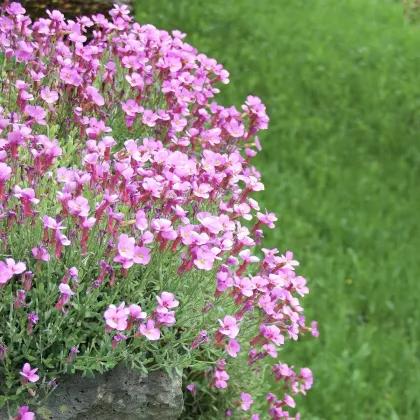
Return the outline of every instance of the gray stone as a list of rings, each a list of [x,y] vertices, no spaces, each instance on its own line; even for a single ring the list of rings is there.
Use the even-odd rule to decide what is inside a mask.
[[[181,377],[175,374],[173,378],[162,372],[152,372],[148,374],[122,367],[118,367],[102,375],[97,374],[95,379],[84,378],[80,375],[66,375],[60,378],[57,387],[44,404],[36,409],[36,420],[151,420],[155,419],[164,420],[175,420],[179,418],[183,408],[182,383]],[[0,420],[8,420],[7,415],[0,411]]]

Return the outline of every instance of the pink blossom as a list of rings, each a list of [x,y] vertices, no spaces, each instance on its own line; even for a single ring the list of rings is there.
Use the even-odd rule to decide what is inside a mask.
[[[29,411],[29,407],[27,406],[23,406],[18,409],[18,415],[19,415],[17,420],[33,420],[35,419],[35,415],[34,413]]]
[[[134,256],[135,246],[135,239],[130,237],[129,238],[127,234],[121,234],[118,239],[118,251],[120,256],[127,259],[131,260]]]
[[[218,331],[222,334],[227,336],[232,339],[233,339],[238,335],[239,331],[239,327],[235,318],[231,316],[227,315],[228,316],[225,316],[223,321],[219,319],[218,321],[222,328]]]
[[[67,67],[65,67],[61,69],[60,74],[60,78],[64,83],[69,84],[75,86],[79,86],[82,82],[82,77],[81,77],[76,69]]]
[[[10,273],[13,277],[13,275],[17,275],[23,273],[26,269],[26,264],[22,262],[15,262],[15,260],[11,258],[6,258],[6,264],[0,262],[0,280],[2,272],[6,278],[9,274]],[[1,284],[1,279],[0,282]]]
[[[220,389],[224,389],[227,388],[227,382],[230,378],[226,371],[222,370],[216,370],[215,375],[214,373],[215,383],[216,388]]]
[[[154,127],[156,125],[156,121],[158,118],[159,117],[150,110],[145,110],[143,114],[142,122],[150,127]]]
[[[59,96],[57,91],[53,90],[49,90],[51,89],[48,87],[46,87],[42,89],[40,95],[43,100],[49,104],[53,104],[54,103],[58,100]]]
[[[38,370],[38,368],[36,368],[32,369],[30,364],[29,363],[25,363],[20,374],[20,375],[24,377],[26,381],[33,383],[37,382],[39,380],[39,376],[35,374]]]
[[[0,182],[4,182],[10,179],[12,170],[11,169],[8,165],[2,162],[0,162]]]
[[[150,262],[151,258],[150,253],[150,249],[145,247],[136,246],[134,249],[134,254],[133,259],[134,263],[140,264],[142,265],[146,265]]]
[[[141,307],[139,305],[133,304],[129,306],[129,310],[131,318],[136,319],[145,319],[147,315],[146,312],[143,312]]]
[[[226,347],[226,350],[231,357],[237,357],[237,354],[240,350],[240,346],[238,342],[234,339],[230,339]]]
[[[106,324],[109,328],[119,330],[117,331],[122,331],[126,329],[128,324],[128,316],[130,313],[130,309],[125,308],[125,304],[123,301],[118,308],[114,305],[111,304],[105,312],[104,316]]]
[[[156,296],[156,298],[159,304],[156,310],[159,313],[164,313],[168,312],[168,309],[174,308],[179,306],[179,302],[175,299],[173,294],[168,292],[162,292],[161,296]]]
[[[241,396],[241,409],[247,412],[253,403],[253,401],[251,395],[247,393],[242,393]]]
[[[264,347],[263,348],[270,357],[277,358],[278,354],[276,350],[276,347],[272,344],[266,344],[262,346]]]
[[[148,339],[148,340],[153,341],[160,339],[160,330],[157,328],[155,328],[155,324],[153,320],[149,319],[146,324],[147,325],[143,324],[140,326],[140,333]]]
[[[88,201],[85,197],[81,196],[79,196],[74,200],[70,200],[68,201],[68,205],[70,212],[70,214],[75,215],[82,217],[87,217],[89,213],[90,209],[90,206],[88,205]]]
[[[92,86],[88,86],[86,90],[90,98],[96,105],[100,106],[104,105],[105,102],[103,97],[99,94],[99,90],[96,88]]]

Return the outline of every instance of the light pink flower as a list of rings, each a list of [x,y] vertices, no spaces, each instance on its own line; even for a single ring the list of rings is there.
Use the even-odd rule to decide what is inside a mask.
[[[145,265],[146,265],[150,262],[151,258],[150,253],[150,249],[145,247],[135,246],[134,251],[133,261],[138,264]]]
[[[118,331],[122,331],[126,329],[128,324],[128,315],[130,314],[130,310],[127,308],[125,308],[125,304],[123,301],[118,308],[114,305],[110,305],[108,309],[105,311],[104,316],[107,326]]]
[[[218,330],[220,333],[227,336],[232,339],[233,339],[238,335],[239,331],[239,327],[235,318],[231,316],[227,315],[228,316],[225,316],[223,321],[219,319],[220,320],[218,320],[222,328]]]
[[[168,308],[174,308],[179,306],[179,302],[175,299],[173,294],[168,292],[162,292],[161,296],[156,296],[157,302],[158,300],[159,306],[155,310],[159,313],[164,313],[168,312]]]
[[[148,340],[153,341],[158,340],[160,337],[160,330],[157,328],[155,328],[155,324],[153,320],[149,319],[146,324],[147,325],[143,324],[140,326],[140,333],[148,339]]]
[[[39,380],[39,376],[35,374],[38,370],[38,368],[36,368],[32,369],[30,364],[29,363],[25,363],[20,374],[22,376],[28,381],[32,383],[34,383],[38,381]]]
[[[230,339],[226,347],[226,350],[231,357],[237,357],[237,354],[240,350],[240,346],[238,342],[234,339]]]
[[[241,409],[245,411],[249,410],[249,409],[253,403],[253,401],[251,395],[247,393],[242,393],[241,396]]]

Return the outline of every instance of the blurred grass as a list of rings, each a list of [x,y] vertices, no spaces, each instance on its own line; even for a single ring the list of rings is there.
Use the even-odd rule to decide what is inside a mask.
[[[420,419],[420,322],[420,240],[419,217],[420,195],[420,31],[404,20],[401,4],[394,0],[235,0],[200,1],[196,0],[137,0],[137,18],[143,23],[151,23],[162,29],[179,29],[188,34],[187,41],[203,52],[221,62],[231,73],[231,83],[223,89],[218,102],[239,106],[248,94],[259,95],[267,106],[271,122],[269,129],[262,137],[263,151],[256,165],[262,172],[267,191],[259,195],[261,204],[279,215],[278,230],[268,233],[265,245],[294,250],[301,263],[300,273],[308,277],[312,294],[303,302],[308,314],[319,321],[321,336],[318,340],[306,339],[299,343],[292,343],[282,355],[286,362],[311,367],[315,375],[315,388],[299,403],[304,419]]]

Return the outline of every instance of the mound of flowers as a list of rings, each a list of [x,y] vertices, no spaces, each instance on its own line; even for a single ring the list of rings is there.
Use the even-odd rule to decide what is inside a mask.
[[[308,293],[305,279],[294,271],[299,264],[291,251],[261,248],[264,228],[274,229],[277,216],[261,209],[253,194],[264,189],[259,173],[250,162],[261,148],[257,133],[267,128],[269,119],[259,98],[250,95],[240,109],[218,105],[215,99],[220,84],[229,82],[229,73],[215,60],[197,52],[179,31],[168,32],[134,22],[124,6],[112,9],[109,20],[101,14],[69,21],[57,10],[33,22],[19,3],[4,3],[0,20],[0,357],[0,406],[7,406],[17,420],[33,419],[37,404],[60,383],[60,375],[67,373],[100,374],[122,362],[142,371],[159,370],[184,374],[186,390],[201,417],[218,418],[199,396],[213,394],[223,403],[223,415],[245,419],[296,419],[294,395],[306,393],[313,383],[310,369],[297,370],[278,360],[284,342],[307,332],[317,335],[316,322],[307,327],[299,299]],[[277,392],[268,394],[263,408],[249,374],[264,382],[261,366],[269,367],[268,375],[278,382]]]

